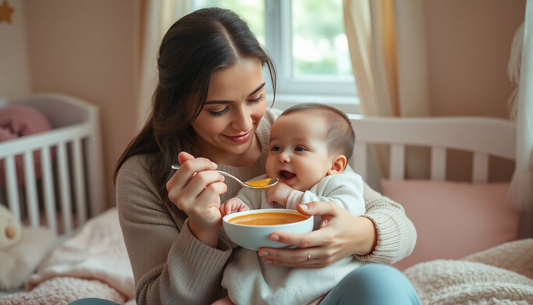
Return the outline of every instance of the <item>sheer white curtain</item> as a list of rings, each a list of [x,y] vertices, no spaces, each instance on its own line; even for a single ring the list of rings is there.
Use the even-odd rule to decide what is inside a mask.
[[[519,28],[517,32],[519,36],[515,37],[515,41],[514,46],[521,46],[521,50],[513,50],[514,56],[519,56],[519,58],[511,58],[510,63],[510,69],[515,62],[519,64],[516,68],[515,73],[510,73],[518,83],[517,95],[514,104],[511,108],[514,109],[512,116],[515,120],[517,125],[517,141],[516,162],[515,171],[512,179],[508,198],[511,204],[516,208],[533,210],[533,85],[533,0],[526,1],[526,12],[523,28]]]
[[[352,65],[364,115],[395,116],[430,116],[428,74],[425,27],[424,23],[423,0],[412,0],[408,1],[396,0],[343,0],[345,28],[349,46]]]
[[[141,128],[149,114],[152,96],[157,82],[157,54],[160,43],[165,33],[174,22],[191,11],[192,5],[191,0],[144,0],[140,2],[141,25],[140,68],[139,86],[137,114],[137,127]]]
[[[344,20],[353,70],[364,116],[430,116],[429,85],[423,0],[412,0],[408,1],[400,0],[343,0]],[[408,148],[407,153],[406,166],[406,175],[410,178],[425,178],[428,174],[429,152],[418,148]],[[382,176],[387,176],[388,160],[387,153],[377,145],[374,149],[380,167]]]

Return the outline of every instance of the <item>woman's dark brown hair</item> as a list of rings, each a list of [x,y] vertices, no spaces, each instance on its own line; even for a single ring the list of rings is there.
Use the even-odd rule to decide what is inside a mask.
[[[269,69],[274,93],[276,88],[276,76],[273,62],[246,23],[237,15],[229,10],[218,8],[204,8],[191,13],[176,21],[165,34],[160,46],[158,60],[159,83],[153,95],[152,110],[149,119],[141,131],[130,143],[117,162],[114,174],[115,183],[120,168],[127,159],[134,155],[155,153],[159,154],[150,166],[150,173],[153,180],[158,187],[162,199],[168,200],[166,185],[171,176],[171,164],[178,164],[178,152],[185,151],[199,157],[195,133],[191,124],[198,117],[206,100],[211,76],[215,71],[235,64],[241,58],[245,59],[257,58]]]

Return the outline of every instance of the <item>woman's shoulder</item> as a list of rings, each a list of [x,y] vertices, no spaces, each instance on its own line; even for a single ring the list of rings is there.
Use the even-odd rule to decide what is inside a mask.
[[[256,132],[258,136],[262,146],[267,145],[264,147],[268,147],[269,138],[270,136],[270,132],[273,122],[278,118],[282,111],[274,108],[269,108],[265,113],[260,123]]]
[[[130,179],[135,177],[136,179],[147,177],[145,178],[149,178],[149,166],[152,160],[156,158],[156,154],[139,154],[130,157],[124,161],[120,168],[118,172],[117,178],[117,182],[126,178]]]
[[[272,108],[268,108],[263,118],[267,120],[268,122],[272,123],[280,116],[283,111],[279,109],[274,108],[270,107]]]

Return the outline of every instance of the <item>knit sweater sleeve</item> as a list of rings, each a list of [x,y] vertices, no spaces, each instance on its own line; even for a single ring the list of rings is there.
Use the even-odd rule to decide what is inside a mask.
[[[417,235],[414,225],[406,215],[403,207],[397,203],[375,191],[365,183],[363,195],[366,209],[366,213],[361,216],[369,218],[373,222],[377,232],[378,239],[376,248],[371,254],[364,256],[355,255],[359,260],[378,263],[391,264],[400,260],[411,254],[415,246]]]
[[[223,269],[231,254],[232,248],[226,241],[220,238],[216,249],[200,242],[189,230],[186,218],[174,205],[170,205],[162,201],[148,174],[146,160],[141,156],[134,156],[126,161],[121,168],[118,175],[116,192],[120,223],[134,274],[137,304],[209,304],[224,296],[225,292],[220,285]]]

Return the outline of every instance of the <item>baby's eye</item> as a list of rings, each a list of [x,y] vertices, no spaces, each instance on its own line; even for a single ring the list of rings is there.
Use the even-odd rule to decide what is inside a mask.
[[[281,151],[281,147],[277,146],[272,146],[271,149],[271,151]]]
[[[306,151],[306,148],[301,146],[299,146],[295,148],[295,151]]]

